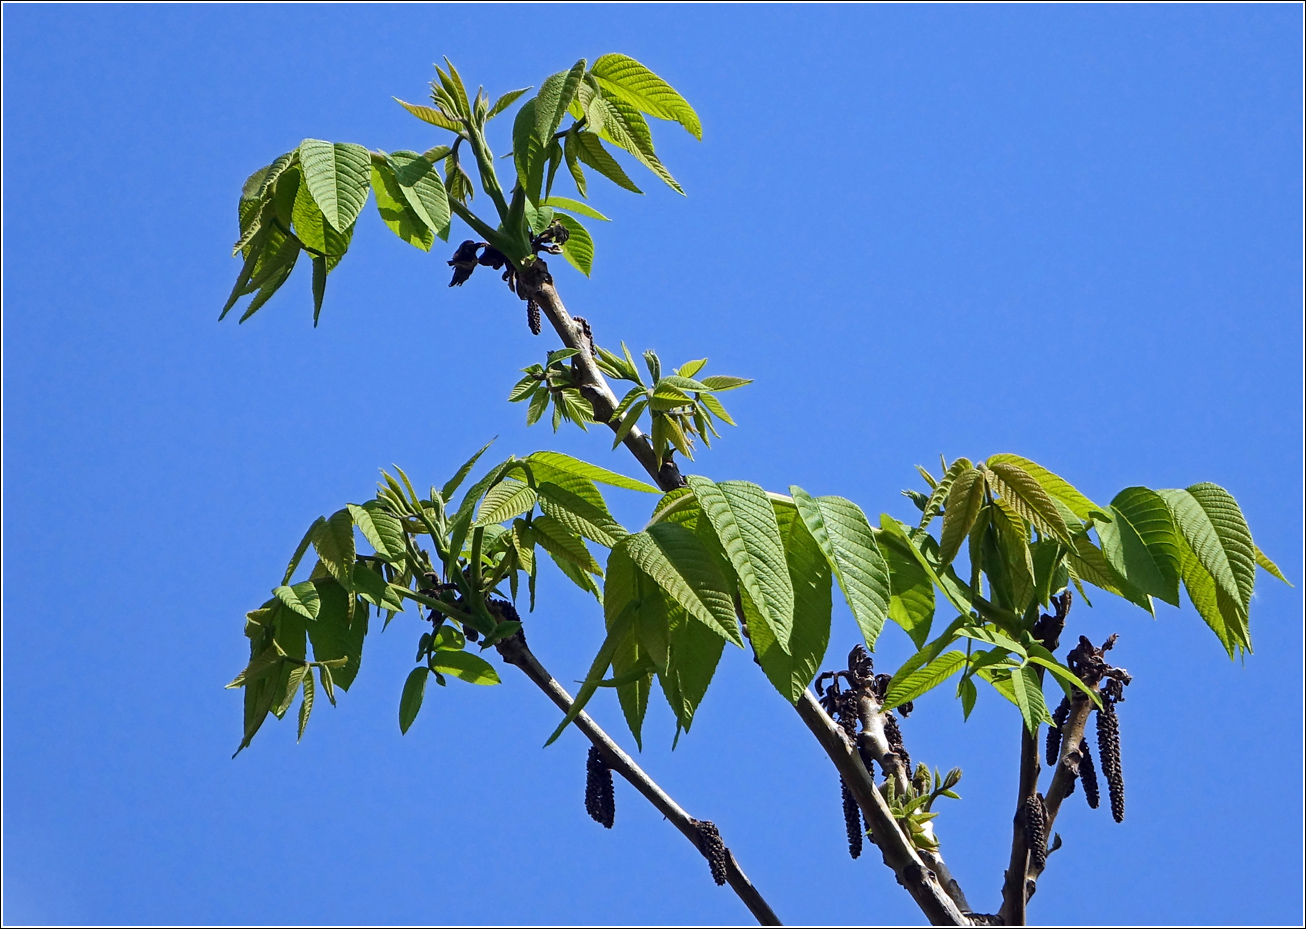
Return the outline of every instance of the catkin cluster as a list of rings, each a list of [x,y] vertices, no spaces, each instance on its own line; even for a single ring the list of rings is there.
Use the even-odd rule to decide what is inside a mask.
[[[1025,818],[1026,838],[1032,861],[1037,870],[1041,870],[1045,867],[1047,851],[1046,820],[1044,803],[1041,795],[1037,794],[1027,798],[1025,804]]]
[[[851,858],[855,859],[859,858],[863,848],[863,835],[861,826],[860,809],[842,777],[840,781],[841,785],[844,815],[848,841],[848,848]]]
[[[910,772],[912,767],[910,756],[904,746],[900,729],[892,712],[887,712],[883,714],[885,736],[890,749],[899,756],[906,771]],[[890,773],[886,771],[886,776]]]
[[[1113,701],[1107,700],[1097,714],[1097,741],[1103,770],[1107,783],[1113,819],[1118,823],[1124,820],[1124,785],[1121,765],[1118,718]]]
[[[585,797],[586,810],[593,819],[609,829],[613,827],[615,815],[615,804],[612,775],[611,770],[596,747],[590,747],[587,761],[587,775]]]
[[[1062,737],[1061,729],[1068,720],[1071,708],[1070,700],[1064,696],[1052,715],[1053,723],[1048,729],[1046,737],[1046,764],[1051,767],[1056,766],[1059,760]]]
[[[1081,740],[1080,748],[1081,758],[1079,769],[1079,774],[1083,783],[1085,796],[1089,807],[1093,809],[1098,808],[1100,800],[1099,786],[1096,771],[1087,740]]]
[[[701,839],[703,852],[708,861],[713,879],[717,885],[725,885],[727,878],[727,850],[714,823],[710,821],[694,821]]]

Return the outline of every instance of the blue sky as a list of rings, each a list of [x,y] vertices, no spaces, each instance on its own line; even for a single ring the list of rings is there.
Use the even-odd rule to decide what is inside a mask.
[[[246,175],[307,137],[422,150],[440,139],[389,99],[421,100],[441,54],[496,95],[610,50],[633,55],[669,79],[698,109],[704,141],[660,124],[658,150],[689,196],[647,183],[641,198],[594,180],[597,256],[591,281],[556,262],[560,292],[600,338],[757,380],[726,399],[739,425],[693,465],[701,474],[849,496],[869,512],[909,516],[915,464],[1012,450],[1056,470],[1098,500],[1134,483],[1161,488],[1214,480],[1236,494],[1261,545],[1299,586],[1260,579],[1250,621],[1256,653],[1232,664],[1190,606],[1148,617],[1104,596],[1071,614],[1072,631],[1121,635],[1115,657],[1136,676],[1120,715],[1130,812],[1121,826],[1072,797],[1056,827],[1063,837],[1029,913],[1047,923],[1298,923],[1302,918],[1302,209],[1301,8],[1294,5],[1023,7],[19,6],[4,9],[4,922],[9,923],[748,923],[748,914],[668,824],[619,782],[616,829],[603,831],[582,810],[585,742],[575,733],[542,750],[558,713],[510,667],[501,687],[433,691],[415,726],[401,738],[395,709],[420,626],[405,616],[369,639],[361,676],[338,708],[320,707],[299,746],[289,722],[270,723],[239,759],[240,696],[222,688],[247,659],[242,614],[264,601],[305,527],[319,514],[370,496],[379,468],[397,461],[421,484],[437,484],[491,436],[501,456],[551,447],[634,472],[600,435],[524,427],[524,411],[503,401],[518,372],[554,345],[527,332],[521,305],[489,274],[449,291],[443,244],[427,256],[395,239],[368,206],[315,331],[305,269],[245,326],[215,318],[235,275],[236,197]],[[920,922],[919,912],[872,854],[851,862],[844,847],[837,777],[806,731],[742,653],[732,653],[678,750],[665,706],[651,710],[641,762],[695,816],[712,819],[783,920],[816,924]],[[965,769],[962,796],[938,821],[945,854],[977,909],[996,910],[1009,837],[1019,723],[1013,708],[986,693],[968,724],[947,689],[924,698],[903,731],[914,758]],[[528,623],[532,646],[560,680],[581,678],[602,635],[597,607],[553,572]],[[905,635],[888,630],[875,658],[888,671],[911,652]],[[857,634],[840,611],[825,665],[836,665]],[[598,698],[594,715],[629,747],[614,699]],[[629,524],[647,516],[647,498],[613,500]]]

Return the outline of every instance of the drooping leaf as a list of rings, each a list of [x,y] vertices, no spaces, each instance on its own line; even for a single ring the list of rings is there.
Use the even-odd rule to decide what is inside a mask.
[[[1184,586],[1195,609],[1216,635],[1231,659],[1242,649],[1251,650],[1246,614],[1241,609],[1240,604],[1219,585],[1186,540],[1181,540],[1181,556],[1180,571]]]
[[[349,603],[353,596],[332,579],[322,578],[317,581],[320,607],[316,621],[308,624],[307,633],[312,643],[314,660],[321,662],[347,658],[346,664],[332,671],[332,682],[347,691],[357,675],[361,660],[361,654],[368,624],[366,609],[354,609],[351,623]]]
[[[1186,491],[1205,513],[1218,541],[1219,547],[1224,553],[1235,584],[1236,594],[1244,613],[1249,612],[1255,577],[1256,549],[1248,524],[1234,497],[1225,489],[1213,483],[1205,482],[1189,486]],[[1217,572],[1208,567],[1214,577]]]
[[[426,665],[412,669],[406,679],[402,691],[399,709],[399,724],[402,734],[406,734],[420,711],[423,702],[425,689],[430,672]]]
[[[401,564],[406,557],[405,534],[399,519],[391,513],[378,501],[372,500],[360,506],[349,503],[347,508],[355,524],[378,555],[393,564]]]
[[[1008,575],[1015,612],[1022,612],[1034,597],[1035,589],[1035,572],[1029,544],[1028,531],[1022,519],[1013,506],[1004,498],[996,498],[991,513],[992,524],[997,533],[997,544]]]
[[[905,630],[918,649],[923,646],[928,638],[935,609],[934,586],[929,576],[911,553],[907,544],[897,536],[882,532],[876,539],[889,570],[891,595],[888,615]]]
[[[319,608],[319,598],[315,584],[309,580],[292,586],[280,586],[273,591],[274,595],[293,611],[310,620],[316,619]]]
[[[319,516],[309,528],[300,542],[290,560],[282,581],[283,586],[288,584],[312,542],[320,524],[325,523],[325,518]]]
[[[689,731],[696,711],[704,697],[713,678],[725,645],[725,640],[713,630],[694,620],[682,609],[674,607],[668,610],[668,654],[665,670],[658,673],[664,692],[682,730]]]
[[[332,227],[342,233],[355,221],[365,204],[369,188],[371,158],[364,146],[348,143],[332,143],[306,138],[299,147],[300,157],[305,182],[313,198]]]
[[[589,551],[582,538],[561,521],[546,514],[540,514],[532,522],[538,543],[554,557],[572,563],[586,573],[602,576],[603,571]]]
[[[447,239],[451,215],[446,192],[433,162],[411,151],[395,151],[386,156],[401,193],[411,210],[432,230],[443,239]]]
[[[623,99],[643,112],[660,119],[673,120],[679,123],[698,140],[702,140],[702,131],[698,116],[685,99],[661,78],[636,60],[620,54],[605,54],[595,61],[591,71],[603,89]]]
[[[1104,553],[1083,532],[1074,535],[1074,549],[1067,554],[1068,563],[1075,576],[1132,602],[1154,615],[1154,610],[1148,595],[1136,587],[1114,569]]]
[[[375,193],[378,212],[385,225],[401,239],[411,245],[424,251],[429,251],[434,241],[435,233],[409,204],[395,176],[393,168],[389,165],[372,164],[370,169],[373,189]]]
[[[794,608],[794,594],[774,509],[764,490],[755,484],[739,481],[715,483],[705,477],[689,476],[688,482],[711,525],[743,588],[749,595],[755,608],[770,628],[783,651],[788,655]]]
[[[303,680],[303,697],[298,718],[298,732],[297,741],[301,741],[315,701],[315,689],[313,676],[310,669],[306,669],[307,673]]]
[[[1256,563],[1274,577],[1287,584],[1293,586],[1282,573],[1276,564],[1257,547],[1255,553]]]
[[[796,485],[790,487],[799,516],[829,562],[868,647],[872,650],[888,615],[891,595],[888,567],[876,544],[872,530],[863,512],[851,501],[835,496],[813,498]]]
[[[620,187],[635,193],[642,194],[642,190],[636,186],[613,156],[604,148],[598,136],[590,132],[578,132],[573,136],[568,136],[566,153],[574,150],[579,161],[589,166]]]
[[[645,531],[628,536],[619,543],[618,548],[624,549],[636,565],[656,582],[669,597],[688,611],[690,615],[733,643],[742,647],[729,586],[695,532],[675,524],[663,522],[649,526]]]
[[[352,516],[349,510],[345,508],[337,511],[329,518],[322,523],[316,524],[313,539],[313,544],[319,558],[330,573],[347,589],[351,589],[352,582],[351,578],[356,555],[353,531],[354,526]]]
[[[1177,530],[1168,506],[1160,495],[1146,487],[1129,487],[1118,493],[1111,503],[1111,512],[1123,517],[1127,525],[1126,534],[1130,530],[1141,542],[1151,560],[1154,572],[1149,572],[1145,563],[1140,569],[1139,577],[1135,579],[1125,563],[1124,576],[1145,591],[1174,606],[1179,606],[1178,588],[1181,556],[1180,541],[1176,535]],[[1141,555],[1116,552],[1115,529],[1109,527],[1105,532],[1100,524],[1096,526],[1112,565],[1121,571],[1120,562],[1130,557],[1137,561],[1142,561]],[[1119,544],[1122,549],[1127,541],[1121,537]],[[1152,583],[1142,583],[1145,578]]]

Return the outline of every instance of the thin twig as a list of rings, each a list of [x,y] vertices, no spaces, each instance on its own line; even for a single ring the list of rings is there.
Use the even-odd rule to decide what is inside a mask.
[[[608,766],[627,780],[702,853],[706,855],[698,823],[652,780],[583,710],[573,723],[600,752]],[[518,667],[534,683],[565,713],[572,708],[572,696],[548,673],[531,651],[519,633],[496,646],[505,661]],[[772,909],[743,872],[731,852],[726,849],[726,880],[761,925],[778,926],[782,924]]]

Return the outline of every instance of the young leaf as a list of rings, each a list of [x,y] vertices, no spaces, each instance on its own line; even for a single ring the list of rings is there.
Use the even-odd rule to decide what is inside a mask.
[[[569,71],[559,72],[551,76],[544,81],[535,100],[535,136],[542,145],[547,144],[565,116],[584,74],[587,62],[582,58]]]
[[[1274,577],[1287,584],[1293,586],[1282,573],[1276,564],[1265,555],[1263,551],[1256,547],[1255,554],[1256,563]]]
[[[532,464],[538,462],[564,472],[588,479],[592,481],[630,490],[634,490],[660,494],[661,490],[646,483],[572,457],[562,453],[550,451],[537,451],[524,460]]]
[[[312,542],[320,559],[330,573],[347,589],[351,589],[352,571],[356,556],[353,531],[353,519],[348,509],[337,510],[328,520],[316,525]]]
[[[323,578],[316,581],[321,605],[316,621],[307,624],[307,634],[312,644],[314,660],[320,662],[347,659],[344,664],[334,670],[330,681],[347,691],[358,673],[368,623],[366,610],[355,610],[352,623],[350,619],[350,602],[353,596],[331,578]],[[329,693],[329,698],[334,704],[334,697]]]
[[[591,272],[594,253],[594,245],[589,233],[579,221],[565,213],[555,212],[554,219],[568,230],[568,239],[561,247],[564,258],[578,270],[588,277]]]
[[[317,532],[319,525],[325,523],[325,518],[320,516],[309,528],[297,547],[288,565],[282,581],[283,586],[288,584]]]
[[[314,679],[310,669],[303,679],[303,697],[298,717],[298,731],[297,742],[301,741],[314,704],[315,696]]]
[[[1009,461],[1001,460],[988,466],[988,480],[995,491],[1021,516],[1032,524],[1043,534],[1055,536],[1067,544],[1071,543],[1070,530],[1050,495],[1035,477],[1019,466]]]
[[[588,480],[559,472],[554,475],[558,481],[546,480],[537,486],[542,511],[565,525],[574,533],[609,548],[613,547],[629,533],[611,516],[597,488]]]
[[[885,695],[884,704],[885,709],[890,709],[916,699],[936,687],[962,667],[966,662],[965,654],[958,650],[945,653],[901,679],[895,678]]]
[[[422,105],[410,104],[396,97],[396,101],[413,115],[428,123],[460,134],[464,128],[460,122],[451,118],[434,108]]]
[[[890,591],[889,616],[904,629],[918,649],[923,646],[928,638],[935,609],[934,584],[909,550],[908,545],[895,535],[882,532],[877,536],[877,544],[886,561],[890,576]]]
[[[799,516],[829,562],[869,649],[874,650],[874,645],[889,614],[890,589],[888,567],[875,542],[872,530],[863,512],[852,502],[837,496],[810,497],[801,487],[791,486],[790,490]]]
[[[393,564],[401,564],[406,556],[405,535],[400,521],[377,501],[373,500],[361,506],[348,503],[347,508],[355,524],[378,555]]]
[[[427,667],[423,666],[412,669],[407,677],[402,692],[399,710],[399,724],[402,734],[406,734],[419,712],[423,702],[425,689],[430,672]]]
[[[444,501],[449,501],[475,465],[478,460],[495,440],[493,439],[484,445],[462,465],[452,478],[441,488],[440,495]]]
[[[1097,529],[1111,564],[1119,570],[1123,562],[1125,577],[1147,592],[1174,606],[1179,606],[1178,586],[1182,544],[1168,506],[1160,495],[1146,487],[1129,487],[1117,494],[1110,504],[1112,515],[1122,517],[1127,525],[1122,531],[1139,539],[1152,563],[1153,572],[1144,563],[1138,578],[1132,577],[1128,560],[1143,561],[1136,552],[1131,555],[1123,550],[1125,545],[1135,546],[1133,542],[1121,536],[1118,543],[1114,537],[1122,530],[1097,524]]]
[[[698,116],[685,99],[661,78],[636,60],[620,54],[605,54],[595,61],[591,71],[605,91],[626,101],[643,112],[660,119],[677,121],[698,140],[702,140],[702,131]]]
[[[541,206],[551,207],[568,210],[585,217],[602,221],[609,222],[609,218],[587,204],[566,197],[552,196],[541,202]]]
[[[592,168],[622,188],[638,194],[643,193],[628,176],[612,155],[604,148],[597,135],[589,132],[578,132],[573,136],[569,136],[567,152],[574,150],[580,161]]]
[[[433,161],[410,151],[397,151],[389,154],[387,159],[403,196],[409,206],[431,230],[447,240],[451,215],[447,195]]]
[[[991,469],[996,465],[1011,465],[1023,471],[1035,480],[1049,496],[1061,500],[1080,520],[1087,520],[1091,511],[1099,507],[1062,478],[1031,461],[1018,455],[1003,453],[988,457],[986,464]]]
[[[306,581],[292,586],[280,586],[273,591],[274,595],[289,608],[304,617],[311,620],[317,617],[320,605],[319,598],[315,584],[311,581]]]
[[[958,476],[973,469],[973,465],[970,460],[963,457],[958,459],[950,466],[946,468],[942,478],[932,486],[932,491],[923,510],[919,528],[926,529],[931,521],[935,518],[942,509],[954,482]]]
[[[348,228],[359,215],[366,201],[369,187],[370,155],[364,147],[350,143],[331,143],[307,138],[301,143],[299,150],[304,179],[310,193],[332,227],[341,232]]]
[[[373,164],[370,169],[373,189],[375,193],[378,212],[385,225],[402,240],[424,251],[430,251],[435,236],[434,231],[409,204],[391,166]]]
[[[532,88],[528,87],[506,93],[499,97],[489,109],[485,118],[487,122],[499,114],[513,103],[520,97]]]
[[[947,494],[939,546],[940,565],[946,567],[957,555],[963,542],[969,535],[984,501],[985,484],[983,473],[973,468],[961,472],[954,479]]]
[[[537,499],[536,490],[524,482],[511,478],[504,478],[503,481],[490,489],[480,503],[473,526],[478,527],[502,523],[528,512],[534,507]]]
[[[496,670],[488,662],[476,655],[465,651],[437,650],[432,665],[435,671],[453,676],[468,683],[483,685],[495,685],[501,682]]]
[[[773,632],[781,649],[788,655],[794,608],[794,594],[774,509],[765,492],[757,485],[739,481],[725,482],[719,485],[704,477],[690,475],[688,482],[738,577],[741,588],[748,593],[755,608]]]

